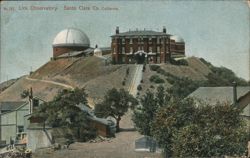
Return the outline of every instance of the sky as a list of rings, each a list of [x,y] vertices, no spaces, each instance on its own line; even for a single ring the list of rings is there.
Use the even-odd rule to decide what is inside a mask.
[[[0,82],[6,81],[7,79],[16,78],[35,70],[50,60],[52,56],[52,43],[54,38],[61,30],[71,27],[78,28],[87,34],[93,48],[97,43],[99,47],[110,46],[111,40],[110,36],[115,33],[116,26],[119,26],[121,32],[130,30],[143,29],[162,31],[163,26],[165,26],[169,34],[181,36],[185,40],[186,46],[186,55],[191,56],[202,57],[216,66],[223,66],[233,70],[239,76],[247,80],[250,80],[250,42],[250,9],[246,1],[215,1],[211,0],[203,1],[189,1],[72,1],[7,1],[1,2],[1,14],[0,25],[1,30],[0,53]],[[42,7],[55,7],[57,10],[32,10],[31,6]],[[65,8],[76,8],[76,10],[65,10]]]

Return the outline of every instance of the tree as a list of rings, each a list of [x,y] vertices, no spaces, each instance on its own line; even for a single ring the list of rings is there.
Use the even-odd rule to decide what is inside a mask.
[[[96,116],[102,117],[106,117],[110,116],[114,118],[116,121],[116,130],[118,133],[120,128],[119,124],[122,116],[127,112],[129,108],[134,108],[134,106],[138,103],[136,99],[126,91],[123,89],[118,90],[114,88],[110,90],[109,90],[105,96],[103,102],[95,106],[95,112]]]
[[[87,140],[95,136],[94,131],[90,126],[88,122],[87,116],[88,115],[84,112],[78,107],[75,105],[83,104],[87,106],[87,98],[86,100],[87,95],[84,90],[85,89],[76,89],[72,91],[68,90],[64,90],[58,93],[58,94],[52,101],[44,103],[39,107],[38,111],[35,112],[35,116],[42,118],[46,121],[45,122],[53,127],[62,127],[77,128],[76,137],[83,141]]]
[[[217,103],[219,104],[215,106],[211,106],[201,103],[201,106],[197,107],[192,99],[187,99],[183,100],[173,100],[169,102],[167,106],[161,107],[157,112],[154,120],[152,123],[152,134],[163,148],[167,157],[205,157],[229,155],[240,155],[244,154],[244,148],[246,147],[248,139],[247,138],[248,135],[243,122],[239,114],[240,110],[230,105]]]
[[[166,93],[164,88],[163,86],[159,86],[157,89],[157,92],[155,96],[151,91],[147,91],[146,95],[143,96],[140,103],[141,103],[134,111],[133,120],[139,132],[144,135],[152,136],[151,131],[151,125],[153,120],[154,120],[157,110],[168,102],[170,98],[168,94]]]

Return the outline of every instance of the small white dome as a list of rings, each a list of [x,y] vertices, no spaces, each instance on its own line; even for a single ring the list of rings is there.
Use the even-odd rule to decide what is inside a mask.
[[[184,43],[184,39],[179,36],[175,35],[174,35],[169,38],[173,40],[177,43]]]
[[[69,28],[64,30],[63,30],[56,35],[53,42],[53,46],[78,46],[89,47],[90,45],[90,41],[88,37],[85,33],[78,29],[73,28]]]
[[[94,49],[94,54],[98,53],[102,53],[101,49],[97,48]]]

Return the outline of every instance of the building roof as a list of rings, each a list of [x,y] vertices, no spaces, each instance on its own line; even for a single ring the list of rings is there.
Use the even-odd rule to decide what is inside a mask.
[[[192,97],[196,99],[204,101],[209,104],[212,105],[216,105],[217,102],[226,102],[230,104],[233,104],[233,87],[201,87],[199,88],[188,96],[188,97]],[[237,87],[237,100],[243,96],[250,92],[250,87],[248,86],[246,87]]]
[[[70,57],[74,57],[80,55],[84,53],[84,51],[71,51],[67,53],[65,53],[63,54],[57,57],[57,58]]]
[[[13,101],[8,101],[6,102],[0,102],[0,111],[9,111],[14,110],[23,105],[28,102],[22,101],[15,101],[17,102]]]
[[[162,32],[160,32],[149,30],[138,30],[136,31],[129,31],[113,35],[110,37],[119,36],[168,36],[170,35]]]
[[[111,51],[111,47],[100,47],[101,51]]]
[[[94,50],[94,54],[98,53],[102,53],[102,50],[99,48],[95,48]]]
[[[169,38],[173,40],[177,43],[184,43],[185,42],[183,38],[179,36],[175,35],[174,35]]]
[[[218,102],[223,103],[229,103],[231,106],[233,103],[233,87],[201,87],[199,88],[188,96],[189,97],[191,97],[199,101],[203,101],[209,105],[213,106],[217,104]],[[237,101],[238,101],[245,96],[250,94],[250,87],[248,86],[244,87],[237,87]],[[241,107],[242,111],[240,115],[243,116],[250,117],[250,100],[248,103],[239,107],[240,109]],[[197,105],[199,106],[199,102]]]
[[[74,28],[68,28],[64,30],[63,30],[56,35],[53,42],[53,46],[76,46],[89,47],[90,45],[90,41],[88,37],[85,33],[78,29]]]
[[[243,116],[245,116],[250,117],[250,102],[243,110],[241,114]]]

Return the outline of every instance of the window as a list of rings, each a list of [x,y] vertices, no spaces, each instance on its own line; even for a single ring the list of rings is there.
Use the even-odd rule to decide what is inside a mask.
[[[157,46],[157,52],[160,52],[160,48],[161,47]]]
[[[157,43],[160,43],[160,38],[157,38]]]
[[[124,55],[125,51],[125,47],[122,47],[122,52]]]
[[[125,57],[122,57],[122,62],[125,63]]]
[[[24,126],[18,126],[18,133],[20,133],[24,132]]]
[[[133,47],[130,47],[130,51],[132,54],[133,50]]]
[[[152,42],[152,38],[149,38],[149,42]]]
[[[152,47],[150,45],[149,50],[149,52],[152,52]]]
[[[122,38],[122,43],[125,43],[125,38]]]
[[[130,44],[132,44],[132,38],[130,38]]]
[[[39,100],[37,99],[33,99],[33,107],[35,108],[39,106]]]

